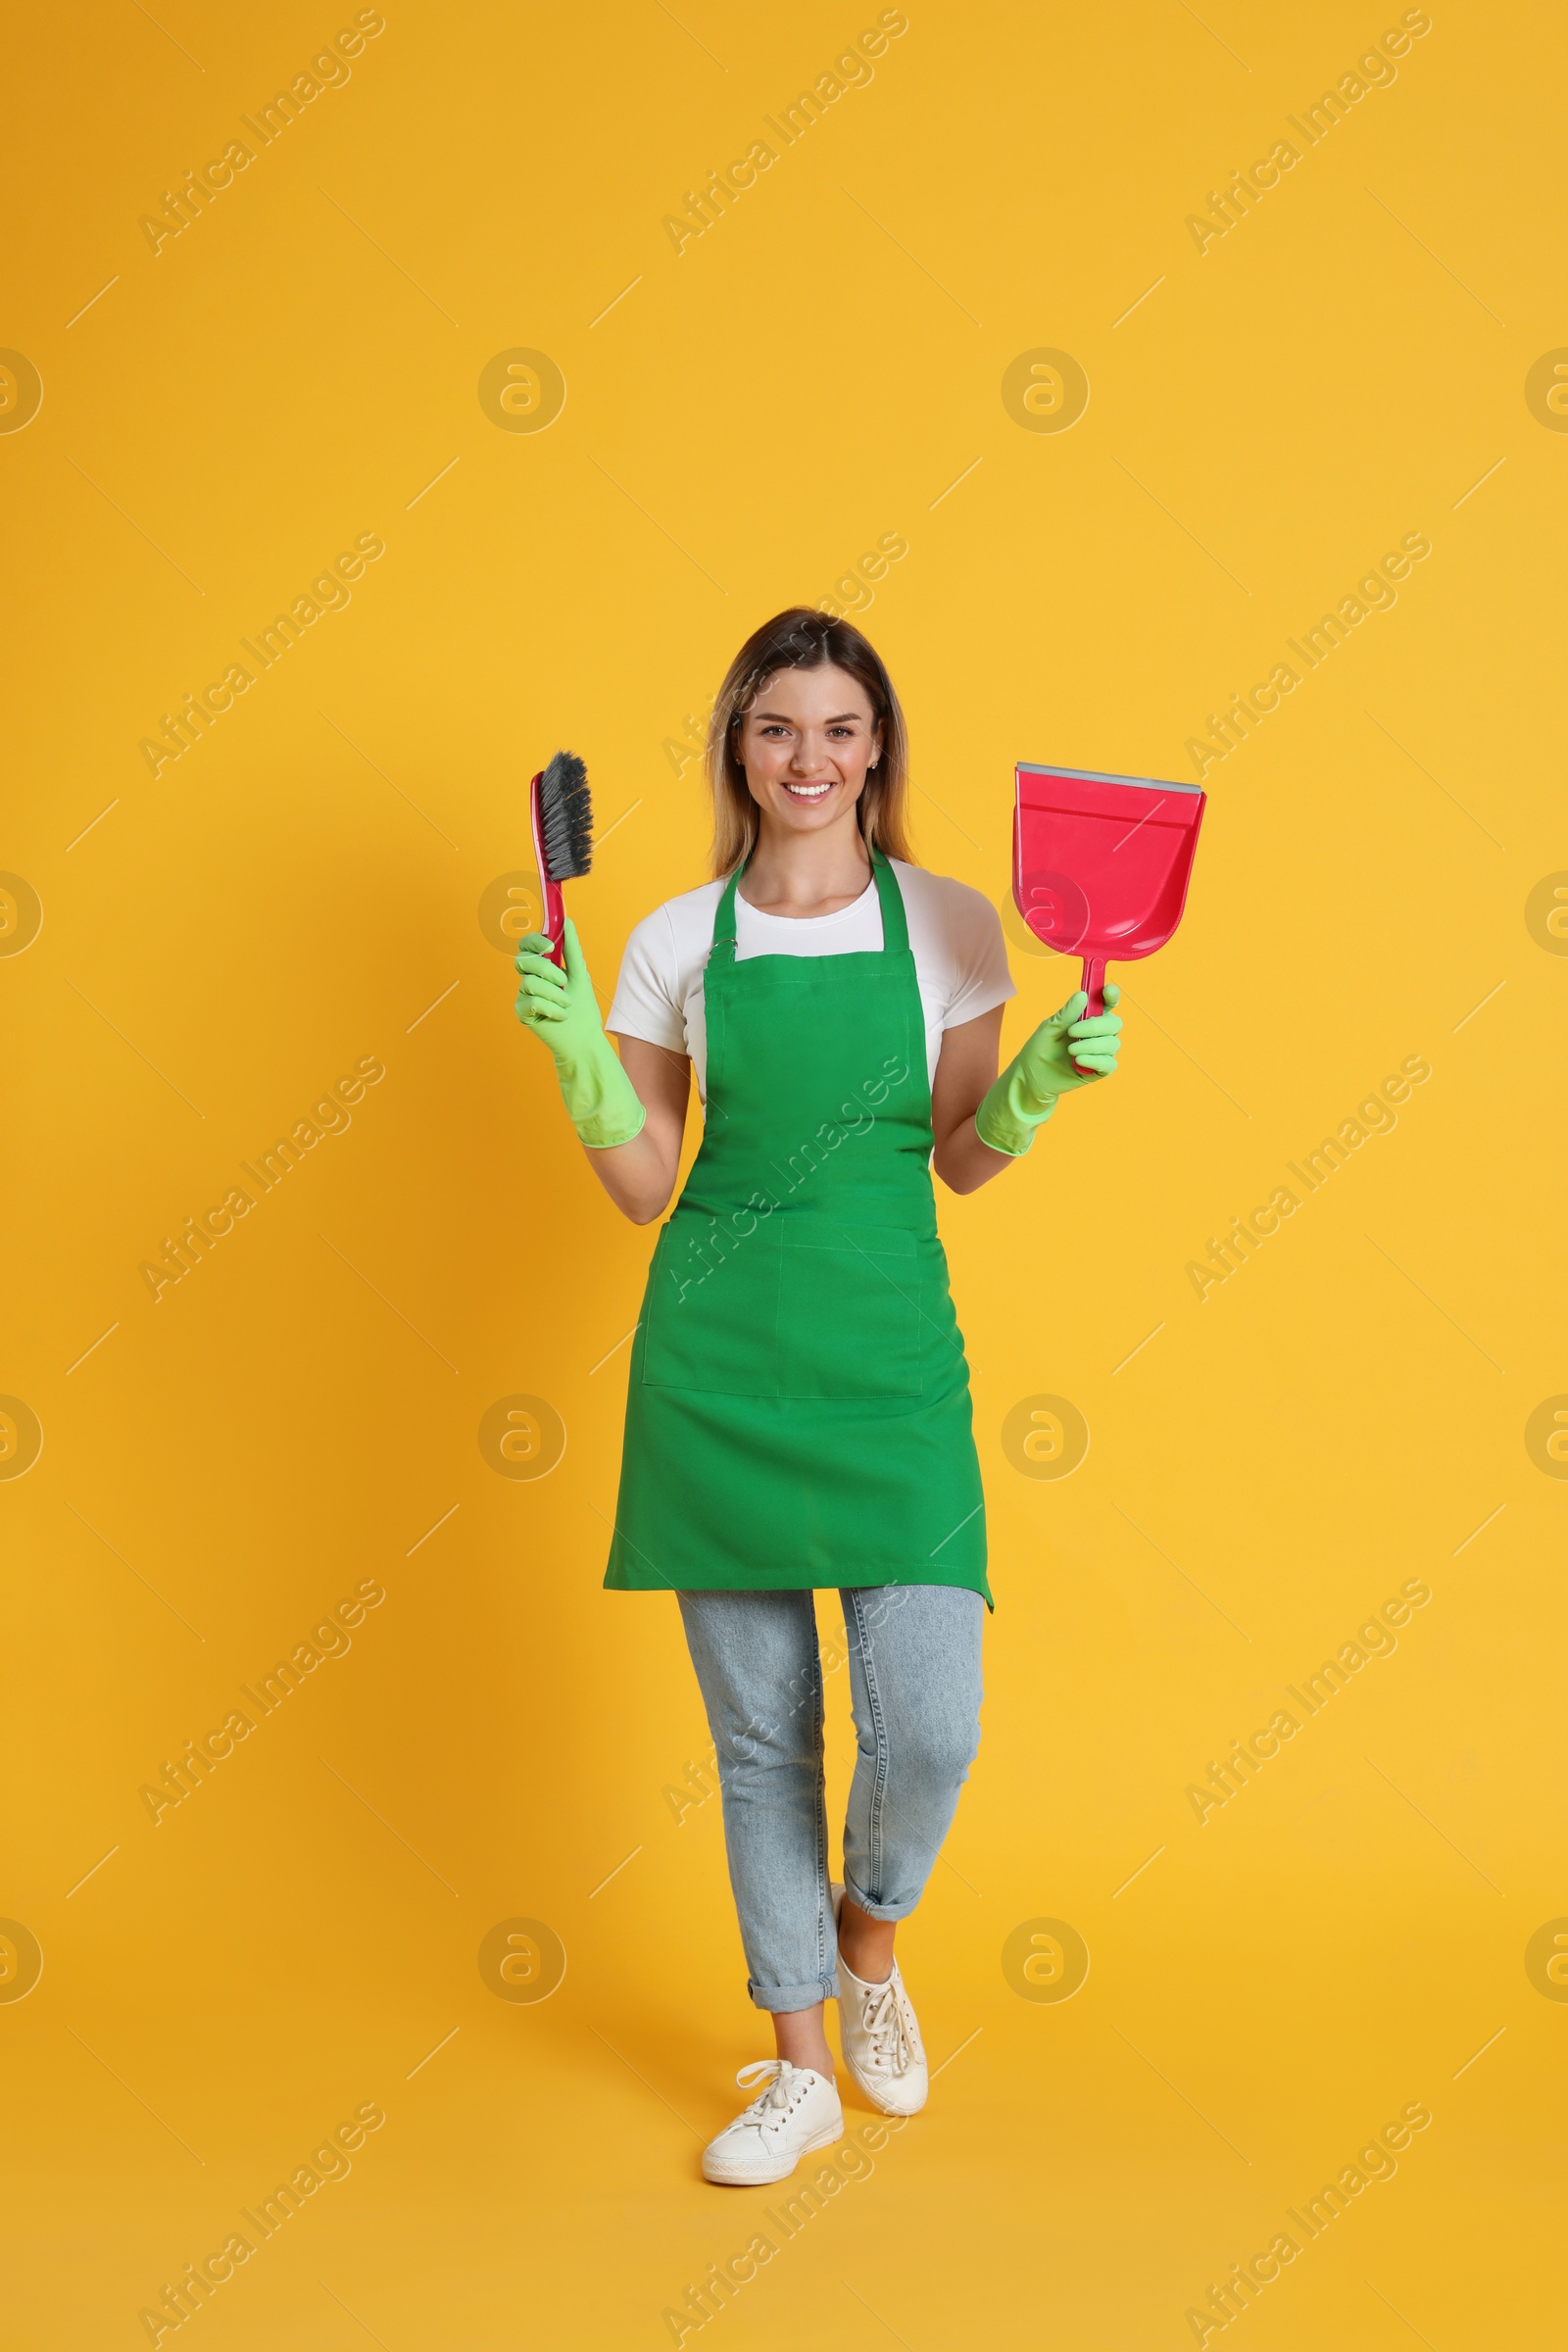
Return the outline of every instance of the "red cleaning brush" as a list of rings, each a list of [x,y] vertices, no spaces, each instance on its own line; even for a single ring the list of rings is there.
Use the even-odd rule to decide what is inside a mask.
[[[591,798],[584,761],[571,752],[558,751],[543,771],[532,778],[530,788],[530,817],[534,850],[543,898],[543,928],[550,938],[552,960],[563,968],[564,910],[560,884],[590,871],[593,828]]]

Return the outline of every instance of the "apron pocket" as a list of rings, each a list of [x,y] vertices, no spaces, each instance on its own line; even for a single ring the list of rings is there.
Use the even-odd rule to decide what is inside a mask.
[[[791,1397],[893,1397],[922,1394],[919,1342],[921,1264],[912,1233],[848,1224],[837,1228],[824,1219],[812,1218],[809,1235],[784,1230],[777,1332],[778,1395]]]
[[[696,1246],[713,1229],[710,1218],[676,1218],[665,1225],[652,1263],[646,1299],[642,1385],[753,1396],[776,1396],[780,1273],[778,1237],[760,1220],[744,1239],[710,1240],[704,1255]]]

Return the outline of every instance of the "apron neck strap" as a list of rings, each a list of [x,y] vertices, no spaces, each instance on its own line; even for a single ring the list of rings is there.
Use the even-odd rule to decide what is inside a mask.
[[[873,878],[881,907],[884,952],[901,952],[908,949],[907,923],[901,888],[887,858],[877,850],[871,853]],[[736,901],[739,881],[745,869],[744,863],[733,872],[716,907],[710,952],[721,959],[733,957],[736,945]]]
[[[716,907],[710,954],[722,959],[734,957],[736,944],[736,902],[738,883],[745,866],[744,861],[732,874]]]
[[[872,851],[873,873],[881,906],[884,952],[901,952],[908,949],[907,921],[901,887],[889,861],[880,852]]]

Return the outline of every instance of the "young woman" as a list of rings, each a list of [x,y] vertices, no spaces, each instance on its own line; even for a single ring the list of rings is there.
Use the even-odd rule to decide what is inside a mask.
[[[608,1587],[675,1592],[718,1758],[726,1846],[754,2004],[772,2015],[777,2053],[737,2077],[760,2095],[704,2152],[705,2178],[733,2184],[776,2181],[844,2130],[823,2003],[838,1999],[845,2065],[873,2106],[906,2116],[925,2103],[928,2072],[915,2016],[893,1956],[896,1924],[917,1906],[978,1744],[981,1626],[991,1599],[967,1372],[935,1218],[931,1166],[954,1193],[969,1194],[1022,1157],[1060,1096],[1114,1072],[1121,1020],[1074,996],[997,1076],[1003,1002],[1013,994],[998,914],[979,893],[917,868],[906,844],[905,718],[881,660],[853,624],[795,608],[759,629],[736,657],[715,705],[709,745],[716,881],[660,906],[631,933],[606,1033],[571,923],[563,974],[534,934],[518,953],[517,1017],[554,1054],[563,1094],[595,1173],[621,1212],[644,1225],[666,1209],[677,1172],[693,1068],[706,1108],[704,1143],[656,1249],[631,1356],[622,1475]],[[844,1613],[858,1751],[844,1828],[844,1885],[829,1885],[815,1588],[837,1587]]]

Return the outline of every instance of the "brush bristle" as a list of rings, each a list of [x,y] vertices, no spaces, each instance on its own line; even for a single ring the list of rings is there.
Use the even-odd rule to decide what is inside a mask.
[[[543,772],[540,783],[540,814],[547,878],[558,885],[590,871],[593,826],[591,796],[583,760],[568,752],[558,750]]]

